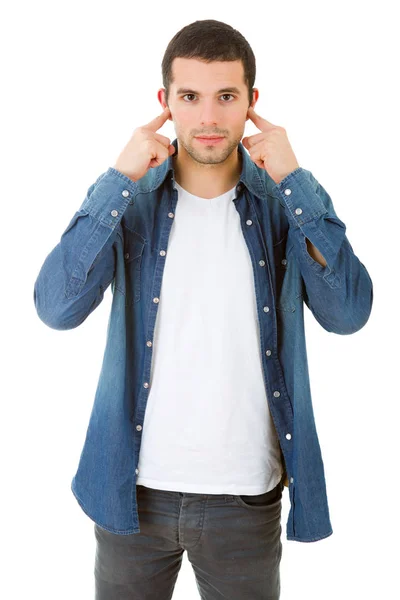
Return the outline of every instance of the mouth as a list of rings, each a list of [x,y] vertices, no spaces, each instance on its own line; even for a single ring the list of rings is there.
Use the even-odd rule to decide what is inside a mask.
[[[208,145],[215,145],[221,142],[224,138],[225,137],[202,137],[200,136],[195,138],[196,139],[201,143]]]

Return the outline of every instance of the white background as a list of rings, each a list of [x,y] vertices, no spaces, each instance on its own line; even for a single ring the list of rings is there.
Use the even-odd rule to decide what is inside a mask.
[[[305,306],[308,357],[315,419],[324,462],[333,535],[314,544],[286,541],[286,524],[289,507],[288,488],[284,489],[282,516],[283,552],[281,566],[282,600],[390,599],[398,597],[399,483],[399,245],[399,36],[394,2],[269,2],[109,2],[91,1],[49,2],[40,1],[9,4],[1,19],[2,92],[1,97],[2,232],[1,238],[2,288],[1,492],[2,537],[2,596],[8,600],[36,597],[46,600],[94,599],[94,523],[82,512],[70,489],[84,440],[102,360],[112,295],[109,287],[102,303],[78,329],[54,331],[38,319],[33,300],[33,285],[41,267],[98,175],[112,166],[134,130],[162,112],[156,93],[161,85],[161,60],[168,42],[179,29],[195,20],[211,18],[224,21],[241,31],[252,47],[258,64],[255,85],[260,93],[255,112],[286,129],[300,166],[310,170],[329,193],[355,253],[367,268],[374,285],[374,306],[368,324],[354,335],[342,336],[324,331]],[[173,598],[187,600],[199,598],[193,571],[185,553]],[[173,140],[176,136],[171,120],[159,132]],[[245,136],[259,132],[249,119]]]

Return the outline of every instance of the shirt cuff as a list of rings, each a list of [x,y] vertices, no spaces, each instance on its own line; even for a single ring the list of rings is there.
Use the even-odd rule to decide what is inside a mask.
[[[272,191],[274,195],[283,200],[289,218],[294,227],[299,227],[306,223],[315,219],[328,212],[322,200],[315,190],[315,185],[313,185],[311,172],[301,167],[299,167],[290,173],[278,184],[272,185]]]
[[[132,199],[135,191],[136,183],[120,172],[112,167],[109,167],[107,171],[100,176],[97,180],[92,191],[87,195],[79,210],[85,210],[100,222],[114,229],[120,221],[129,203],[132,203]]]

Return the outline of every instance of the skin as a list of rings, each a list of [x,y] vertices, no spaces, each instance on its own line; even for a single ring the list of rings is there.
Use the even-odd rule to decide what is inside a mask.
[[[175,129],[178,146],[178,156],[173,156],[176,181],[189,193],[208,199],[221,195],[235,186],[239,180],[242,167],[237,147],[243,136],[249,107],[247,86],[244,82],[244,70],[242,61],[216,61],[208,64],[196,59],[175,58],[172,64],[173,82],[170,87],[168,103]],[[220,134],[226,137],[219,145],[212,146],[204,145],[194,139],[196,135]],[[160,88],[157,95],[163,110],[167,105],[165,98],[165,88]],[[240,93],[227,92],[218,94],[219,89],[237,87]],[[177,93],[179,87],[196,91],[195,95]],[[252,108],[256,104],[259,93],[255,87],[253,94]]]
[[[221,195],[231,189],[238,183],[242,168],[238,147],[243,138],[246,121],[250,118],[263,133],[244,138],[243,145],[253,154],[252,159],[260,166],[266,167],[266,159],[270,153],[270,160],[280,155],[284,158],[277,173],[273,173],[272,162],[268,171],[277,183],[299,165],[287,138],[285,130],[272,124],[250,110],[255,108],[259,95],[258,89],[254,87],[252,103],[248,104],[248,90],[244,80],[244,69],[242,61],[216,61],[208,63],[195,59],[179,58],[174,59],[172,66],[173,79],[167,105],[164,87],[159,89],[157,95],[162,108],[169,107],[176,134],[178,146],[178,154],[173,157],[176,181],[188,192],[204,199],[210,199]],[[202,134],[222,134],[226,139],[214,146],[203,145],[193,138]],[[325,259],[315,246],[306,237],[306,248],[311,257],[323,267],[327,264]],[[223,88],[237,87],[240,92],[218,92]],[[179,88],[184,88],[187,93],[178,93]],[[268,153],[268,146],[272,144],[273,151]],[[191,96],[187,90],[196,91]]]

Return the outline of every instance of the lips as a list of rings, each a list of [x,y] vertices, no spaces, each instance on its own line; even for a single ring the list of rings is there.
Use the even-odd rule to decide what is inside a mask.
[[[200,143],[205,144],[209,146],[217,145],[219,143],[223,141],[224,137],[222,136],[220,137],[214,137],[208,138],[196,137],[196,138],[199,142]]]

